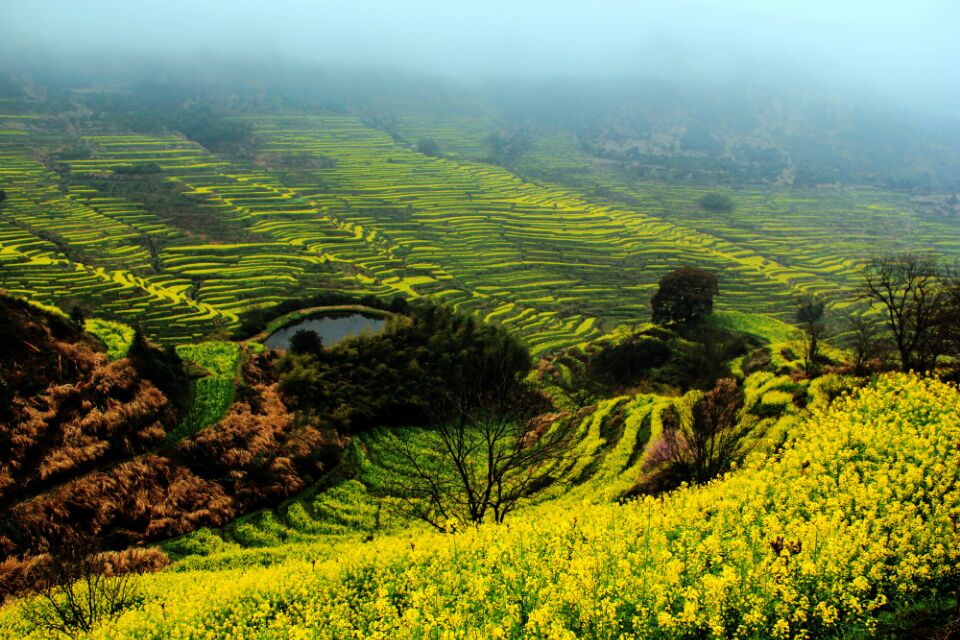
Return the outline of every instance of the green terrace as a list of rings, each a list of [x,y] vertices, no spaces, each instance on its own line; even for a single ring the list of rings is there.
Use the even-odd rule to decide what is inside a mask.
[[[36,160],[32,147],[59,147],[76,140],[42,128],[0,137],[0,169],[9,195],[0,212],[0,258],[4,267],[1,286],[50,304],[80,298],[103,309],[101,314],[142,326],[152,336],[170,340],[199,337],[218,327],[233,327],[243,311],[326,290],[385,296],[432,296],[456,308],[511,327],[537,354],[581,343],[621,324],[645,321],[658,278],[670,270],[691,264],[715,272],[721,282],[720,308],[788,317],[792,297],[802,289],[846,296],[855,282],[856,263],[879,246],[881,236],[926,243],[955,256],[960,234],[938,219],[905,213],[905,198],[863,190],[780,190],[735,192],[736,208],[724,216],[704,211],[697,203],[709,189],[646,183],[630,185],[591,169],[572,141],[545,138],[522,161],[546,172],[576,168],[584,189],[522,179],[502,168],[477,161],[487,123],[401,121],[402,142],[349,116],[251,116],[259,147],[253,158],[220,157],[177,135],[114,134],[81,136],[89,154],[60,162],[70,169],[66,178]],[[171,211],[124,189],[169,190],[189,203]],[[414,150],[419,137],[433,137],[451,157],[435,159]],[[151,177],[124,177],[122,168],[156,164]],[[594,197],[591,189],[599,185],[620,196],[615,203]]]

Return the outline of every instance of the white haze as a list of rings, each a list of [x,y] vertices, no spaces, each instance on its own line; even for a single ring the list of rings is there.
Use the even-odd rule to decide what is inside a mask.
[[[231,0],[3,0],[0,4],[0,56],[13,64],[31,58],[55,65],[88,55],[92,58],[231,56],[268,61],[315,62],[329,66],[390,66],[463,78],[576,76],[581,77],[645,76],[679,80],[749,80],[807,87],[947,115],[960,111],[960,36],[960,3],[955,0],[786,1],[772,0],[677,0],[489,1],[485,2],[374,0],[327,1],[277,0],[258,2]]]

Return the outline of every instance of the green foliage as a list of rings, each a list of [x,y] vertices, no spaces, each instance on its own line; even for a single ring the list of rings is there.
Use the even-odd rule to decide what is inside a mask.
[[[634,335],[621,342],[604,346],[590,358],[586,375],[608,385],[628,386],[635,383],[652,369],[666,364],[671,358],[671,349],[664,341],[648,336]]]
[[[699,205],[703,208],[710,211],[724,213],[733,211],[735,207],[733,200],[727,195],[716,193],[710,193],[699,199]]]
[[[661,278],[657,292],[651,300],[653,322],[660,324],[676,323],[681,324],[689,324],[710,315],[713,310],[713,298],[720,293],[716,276],[701,269],[686,267],[674,271]]]
[[[185,360],[192,362],[208,371],[214,376],[220,376],[232,378],[236,375],[241,356],[240,346],[236,343],[225,341],[212,341],[210,342],[180,344],[176,348],[178,355]]]
[[[515,162],[531,147],[532,141],[531,135],[528,130],[521,129],[514,131],[494,131],[488,135],[487,140],[489,151],[489,159],[494,163],[505,166]]]
[[[239,345],[232,342],[205,342],[201,343],[177,345],[176,352],[180,357],[208,371],[209,375],[191,381],[189,407],[176,429],[168,434],[167,441],[171,442],[190,435],[220,420],[234,400],[235,382],[242,356]]]
[[[126,356],[134,338],[135,330],[131,327],[121,323],[95,318],[85,320],[84,326],[85,330],[94,335],[103,342],[107,349],[107,353],[110,360],[116,360]]]
[[[71,322],[80,329],[85,329],[86,312],[79,306],[73,306],[70,310],[68,316]]]
[[[312,330],[300,329],[290,338],[289,351],[298,355],[311,355],[319,357],[323,352],[323,343],[321,337],[317,332]]]
[[[162,167],[156,163],[151,162],[126,165],[119,165],[113,168],[113,173],[120,175],[145,175],[162,173]]]
[[[441,152],[438,143],[433,138],[423,137],[417,143],[417,151],[426,155],[433,157],[441,157]]]
[[[178,415],[183,415],[187,407],[190,384],[184,370],[183,362],[173,346],[158,347],[148,341],[141,330],[137,327],[127,352],[127,356],[142,377],[152,382],[167,398],[177,411]]]
[[[312,354],[287,353],[277,365],[281,388],[298,409],[317,413],[338,428],[357,430],[381,424],[415,423],[436,410],[438,399],[461,386],[485,388],[500,376],[529,370],[531,363],[528,351],[517,339],[496,326],[478,323],[475,318],[454,313],[445,307],[419,305],[412,308],[410,318],[392,318],[381,333],[344,340],[326,350],[321,359]]]
[[[173,114],[166,122],[167,127],[180,131],[187,137],[212,150],[221,150],[234,148],[250,142],[253,135],[253,128],[246,122],[230,120],[210,107],[203,105],[193,105],[181,109]]]

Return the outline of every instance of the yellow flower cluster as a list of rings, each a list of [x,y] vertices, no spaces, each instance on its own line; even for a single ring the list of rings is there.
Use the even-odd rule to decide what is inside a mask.
[[[934,594],[957,565],[960,547],[956,524],[960,511],[960,395],[953,386],[905,375],[891,375],[800,424],[779,452],[750,459],[742,468],[703,487],[686,487],[665,496],[618,504],[556,500],[529,508],[504,525],[489,525],[448,535],[417,530],[363,544],[345,544],[323,551],[325,559],[313,566],[302,547],[290,547],[288,560],[274,566],[220,571],[170,571],[141,579],[146,604],[94,632],[96,638],[582,638],[828,638],[870,633],[882,613]],[[0,611],[0,627],[9,638],[27,635],[16,606]]]

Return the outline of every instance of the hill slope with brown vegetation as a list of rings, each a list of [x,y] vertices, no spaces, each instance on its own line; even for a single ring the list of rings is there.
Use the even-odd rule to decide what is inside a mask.
[[[205,525],[220,525],[254,507],[303,489],[335,460],[341,446],[336,434],[324,433],[313,424],[296,421],[284,404],[271,375],[271,356],[252,357],[243,369],[244,391],[222,420],[190,438],[165,445],[166,435],[177,426],[184,398],[167,395],[181,393],[187,375],[171,350],[159,351],[140,338],[131,349],[130,357],[109,362],[102,344],[64,318],[0,294],[0,327],[9,347],[0,356],[2,402],[0,424],[0,554],[1,596],[21,589],[31,557],[44,552],[51,542],[80,533],[96,535],[107,547],[120,548],[183,533]]]

